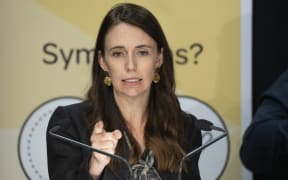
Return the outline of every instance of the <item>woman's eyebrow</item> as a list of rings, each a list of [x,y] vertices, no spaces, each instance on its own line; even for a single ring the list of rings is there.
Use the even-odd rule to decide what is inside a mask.
[[[123,46],[118,45],[120,46],[114,46],[108,49],[110,51],[116,49],[125,49],[125,47]]]
[[[153,47],[151,45],[143,44],[141,45],[136,46],[136,48],[148,48],[152,49]]]

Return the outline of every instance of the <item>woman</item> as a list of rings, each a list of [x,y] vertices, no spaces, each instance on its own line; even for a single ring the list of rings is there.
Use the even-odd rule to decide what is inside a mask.
[[[175,84],[172,54],[164,34],[156,18],[146,9],[138,5],[127,3],[122,3],[112,8],[104,18],[97,38],[92,73],[92,84],[87,94],[87,98],[84,102],[64,107],[58,107],[52,116],[47,129],[59,124],[62,128],[58,132],[67,137],[89,144],[94,148],[126,158],[132,166],[134,177],[139,178],[176,180],[181,159],[184,155],[201,145],[201,132],[194,127],[195,117],[181,111],[179,103],[175,93]],[[107,180],[120,179],[127,179],[129,172],[121,163],[114,159],[96,152],[92,153],[82,148],[75,147],[53,139],[47,136],[48,170],[51,179],[103,179]],[[185,163],[182,179],[200,179],[198,164],[199,153]]]

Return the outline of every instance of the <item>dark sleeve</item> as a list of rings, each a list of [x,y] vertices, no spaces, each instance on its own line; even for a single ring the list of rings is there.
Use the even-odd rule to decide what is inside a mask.
[[[202,138],[201,131],[197,128],[195,127],[194,122],[196,119],[193,115],[189,114],[186,114],[185,117],[186,117],[184,123],[184,141],[183,146],[186,153],[188,153],[192,151],[202,145]],[[185,164],[187,168],[187,172],[186,173],[183,169],[183,174],[182,179],[185,180],[199,180],[201,179],[200,175],[198,161],[199,163],[200,151],[185,161],[184,165]]]
[[[46,138],[47,142],[47,153],[48,169],[50,180],[88,180],[92,179],[89,174],[88,170],[88,166],[91,153],[81,148],[72,145],[49,136],[49,129],[59,124],[61,127],[57,132],[57,134],[85,143],[88,143],[87,137],[85,136],[86,132],[82,124],[83,120],[80,112],[78,112],[79,110],[75,109],[75,111],[69,110],[64,107],[58,107],[52,115],[49,122],[47,130]]]
[[[251,125],[247,129],[244,135],[243,140],[240,151],[240,157],[244,165],[255,174],[261,174],[269,172],[274,172],[283,170],[288,169],[288,109],[282,104],[278,100],[271,97],[266,97],[262,102],[256,112]]]

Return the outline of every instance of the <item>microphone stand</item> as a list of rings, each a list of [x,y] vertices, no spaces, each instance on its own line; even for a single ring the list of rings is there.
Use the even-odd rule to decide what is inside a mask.
[[[77,141],[60,135],[53,132],[56,131],[61,128],[59,127],[61,126],[57,126],[55,127],[50,129],[48,134],[59,140],[66,142],[68,142],[79,147],[85,148],[89,150],[94,151],[98,153],[103,154],[112,158],[115,158],[123,162],[127,168],[129,172],[129,180],[134,180],[133,173],[132,174],[132,169],[129,164],[127,160],[124,158],[118,155],[111,154],[104,151],[102,151],[98,149],[96,149],[88,145]]]
[[[183,164],[186,159],[191,157],[197,153],[201,151],[210,145],[226,136],[227,136],[228,133],[226,131],[221,135],[217,136],[216,138],[211,140],[204,144],[205,145],[200,146],[192,151],[188,153],[184,156],[183,157],[181,160],[179,169],[178,174],[178,180],[181,180],[182,178],[182,174]]]

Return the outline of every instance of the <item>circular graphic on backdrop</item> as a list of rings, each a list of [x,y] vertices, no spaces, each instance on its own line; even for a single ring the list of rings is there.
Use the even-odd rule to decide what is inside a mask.
[[[46,141],[46,130],[50,118],[57,106],[63,106],[80,102],[83,101],[79,98],[75,97],[59,97],[45,102],[37,107],[28,117],[25,121],[20,132],[18,140],[18,157],[22,168],[26,176],[30,179],[49,180],[47,164]]]
[[[200,171],[201,179],[208,180],[212,180],[219,179],[222,175],[226,167],[228,161],[230,150],[229,136],[225,136],[228,138],[224,138],[212,144],[208,147],[204,149],[201,153],[199,161],[199,167]],[[211,122],[216,126],[226,130],[227,131],[226,125],[221,117],[211,106],[204,102],[198,99],[192,97],[186,96],[178,96],[181,108],[186,112],[191,113],[199,119],[205,119]],[[206,142],[216,138],[222,134],[222,132],[215,131],[202,131],[202,138],[203,136],[202,145]]]

